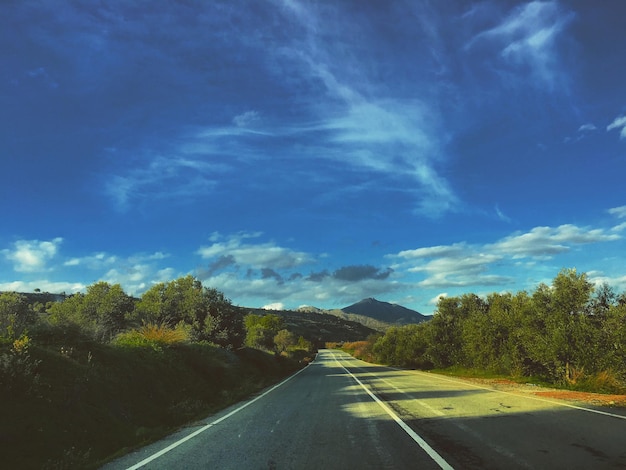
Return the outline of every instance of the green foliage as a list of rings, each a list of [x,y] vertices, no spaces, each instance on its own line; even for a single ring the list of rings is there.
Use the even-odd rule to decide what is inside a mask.
[[[249,314],[244,317],[244,322],[246,334],[245,344],[250,347],[270,351],[275,350],[276,345],[274,339],[280,330],[282,330],[284,325],[282,318],[275,314],[258,315],[254,314]]]
[[[41,361],[32,358],[29,351],[32,340],[27,336],[23,335],[18,339],[14,340],[11,349],[7,352],[0,353],[0,389],[16,394],[24,393],[29,394],[36,392],[39,382],[39,375],[37,371]]]
[[[88,287],[86,294],[76,294],[67,298],[62,302],[52,304],[49,309],[48,322],[52,325],[63,327],[68,327],[73,324],[79,327],[98,341],[109,341],[126,326],[126,317],[130,315],[134,308],[133,299],[125,293],[119,284],[111,285],[105,282],[98,282]]]
[[[290,348],[297,344],[296,343],[295,335],[286,329],[282,329],[277,332],[273,339],[274,344],[276,352],[280,354],[286,352]]]
[[[573,269],[564,269],[556,276],[551,285],[540,284],[531,295],[523,291],[516,294],[491,294],[484,300],[473,294],[440,299],[437,309],[431,320],[422,324],[390,328],[385,335],[370,343],[376,361],[405,367],[434,368],[462,368],[466,370],[483,370],[490,373],[521,377],[539,377],[553,384],[602,390],[624,390],[626,386],[626,301],[626,295],[617,296],[606,284],[595,289],[585,274],[579,274]]]
[[[36,323],[37,317],[36,313],[29,305],[25,296],[14,292],[5,292],[0,295],[0,341],[2,340],[11,342],[15,339],[20,337],[28,328]]]
[[[425,323],[420,324],[397,327],[392,327],[382,336],[377,339],[373,345],[372,352],[382,363],[398,366],[412,368],[421,368],[428,369],[433,366],[427,354],[429,344],[425,333],[427,328]]]
[[[53,468],[99,468],[108,457],[164,436],[190,421],[198,419],[240,400],[277,381],[298,368],[297,362],[254,350],[244,349],[233,351],[204,343],[179,342],[176,347],[165,347],[156,355],[149,348],[123,347],[112,343],[104,344],[93,339],[76,343],[67,342],[67,338],[56,342],[51,337],[46,344],[24,337],[18,341],[0,346],[0,435],[8,439],[2,447],[2,467],[26,469]],[[172,343],[171,330],[156,327],[145,330],[146,336]]]
[[[235,349],[243,345],[245,335],[242,317],[223,293],[215,289],[203,287],[201,282],[192,276],[186,276],[170,282],[157,284],[143,294],[133,315],[133,320],[147,323],[164,325],[172,327],[182,322],[190,326],[190,339],[194,341],[207,341],[226,348]]]

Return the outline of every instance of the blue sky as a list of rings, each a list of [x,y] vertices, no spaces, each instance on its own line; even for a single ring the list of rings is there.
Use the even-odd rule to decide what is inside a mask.
[[[236,305],[294,308],[304,305],[338,309],[369,296],[430,313],[440,295],[532,290],[541,282],[549,283],[562,268],[577,268],[595,282],[607,282],[619,292],[626,290],[626,60],[625,1],[347,1],[317,2],[288,0],[191,2],[79,1],[5,1],[0,8],[0,159],[0,290],[74,292],[100,280],[121,284],[128,293],[139,295],[153,284],[191,274],[224,292]]]

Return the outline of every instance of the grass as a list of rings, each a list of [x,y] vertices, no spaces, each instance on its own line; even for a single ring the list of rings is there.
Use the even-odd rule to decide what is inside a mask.
[[[246,397],[297,369],[299,363],[255,350],[227,351],[208,344],[188,344],[175,340],[162,342],[154,349],[153,344],[135,345],[104,345],[82,339],[71,344],[48,337],[29,341],[29,359],[36,366],[34,387],[20,389],[20,394],[0,383],[0,440],[3,444],[2,465],[6,468],[39,469],[96,468],[112,457],[163,436],[190,421],[207,415]],[[11,354],[11,344],[4,344],[0,350],[0,354]]]

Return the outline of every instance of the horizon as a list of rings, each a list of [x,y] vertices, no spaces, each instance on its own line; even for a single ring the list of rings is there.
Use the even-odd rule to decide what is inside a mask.
[[[626,291],[626,196],[622,190],[626,164],[626,65],[624,61],[626,2],[608,1],[598,5],[572,1],[362,2],[299,2],[274,0],[258,3],[237,0],[187,4],[167,1],[147,9],[131,2],[12,2],[4,6],[0,26],[3,167],[0,177],[0,291],[78,292],[98,281],[120,284],[129,295],[138,296],[155,284],[190,274],[223,293],[237,305],[293,310],[304,304],[326,309],[371,297],[431,315],[439,297],[525,291],[550,283],[563,268],[575,268],[596,285],[607,283],[620,293]]]

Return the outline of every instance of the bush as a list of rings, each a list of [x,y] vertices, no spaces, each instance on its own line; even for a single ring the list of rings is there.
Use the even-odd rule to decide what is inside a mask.
[[[39,383],[39,374],[36,372],[41,361],[32,359],[29,352],[31,342],[28,336],[23,335],[13,342],[11,349],[7,352],[0,354],[0,390],[7,392],[32,394],[36,391]]]
[[[37,317],[35,313],[28,304],[26,297],[20,294],[13,292],[0,293],[0,340],[5,340],[10,342],[24,334],[27,328],[35,324]]]
[[[188,337],[188,332],[184,325],[180,324],[173,328],[164,325],[154,324],[150,323],[129,331],[120,334],[114,339],[113,344],[118,346],[135,347],[148,347],[160,352],[165,347],[169,347],[186,341]]]

